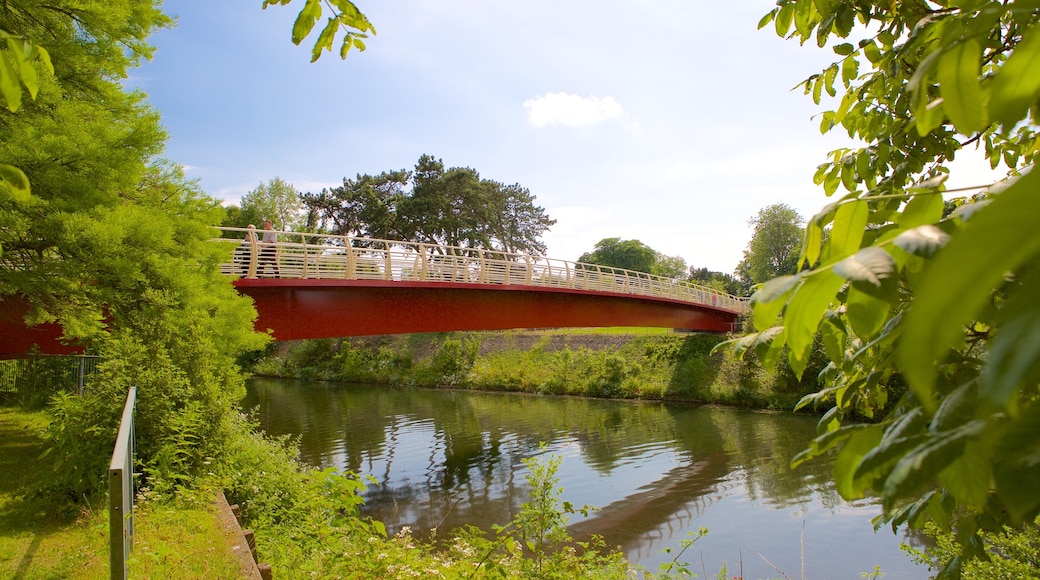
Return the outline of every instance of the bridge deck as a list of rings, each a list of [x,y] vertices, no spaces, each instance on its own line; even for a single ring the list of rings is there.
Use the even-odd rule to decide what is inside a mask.
[[[609,293],[679,301],[737,314],[747,310],[747,300],[703,286],[629,270],[515,253],[410,242],[290,232],[270,232],[244,228],[220,228],[227,237],[220,240],[234,245],[233,260],[225,266],[225,272],[248,279],[261,278],[324,280],[368,280],[479,285],[483,287],[516,286]],[[264,234],[276,235],[278,242],[266,244],[257,240]]]
[[[222,268],[241,293],[253,297],[259,316],[256,326],[278,340],[460,330],[491,330],[520,328],[644,326],[725,332],[747,308],[746,300],[698,285],[626,270],[521,254],[409,242],[286,232],[260,232],[252,228],[219,228],[225,237],[213,241],[227,245],[229,260]],[[80,352],[78,345],[61,343],[62,327],[52,323],[27,328],[23,322],[28,303],[12,296],[0,301],[0,358],[25,355],[35,343],[43,353]],[[259,241],[265,233],[277,239],[267,244]]]

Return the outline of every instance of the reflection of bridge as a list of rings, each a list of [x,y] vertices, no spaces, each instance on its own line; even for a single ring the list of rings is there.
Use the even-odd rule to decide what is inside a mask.
[[[253,298],[259,314],[258,330],[271,329],[276,340],[460,330],[490,330],[520,328],[624,326],[662,327],[725,333],[746,306],[746,301],[709,288],[632,271],[521,254],[418,243],[299,233],[278,233],[279,241],[273,245],[255,241],[259,232],[222,227],[227,234],[245,237],[235,240],[234,260],[225,266],[225,272],[242,277],[234,283],[240,292]]]
[[[240,293],[253,297],[258,313],[257,330],[268,331],[278,340],[464,330],[492,330],[520,328],[631,326],[685,329],[710,332],[726,332],[748,305],[745,300],[705,287],[627,270],[513,253],[417,243],[301,233],[274,232],[279,240],[269,245],[257,240],[266,232],[239,228],[219,228],[225,237],[214,241],[227,244],[230,261],[223,266],[224,273],[240,277],[234,283]],[[58,343],[62,328],[52,324],[26,328],[22,320],[27,308],[24,302],[0,299],[0,358],[23,355],[35,343],[43,353],[66,353],[77,349]]]
[[[638,550],[642,559],[659,552],[665,544],[676,545],[681,538],[672,537],[679,532],[693,529],[692,521],[702,515],[702,510],[715,500],[713,493],[717,491],[729,472],[728,458],[721,452],[716,452],[702,459],[671,469],[656,481],[609,505],[600,507],[590,518],[571,524],[567,530],[576,540],[583,541],[595,535],[602,537],[608,548],[620,547],[626,554]]]

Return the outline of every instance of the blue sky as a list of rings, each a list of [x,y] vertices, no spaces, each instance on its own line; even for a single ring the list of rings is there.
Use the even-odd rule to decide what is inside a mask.
[[[827,202],[821,190],[811,183],[813,171],[830,150],[848,144],[841,134],[821,136],[813,116],[824,109],[792,86],[833,61],[833,52],[778,39],[770,30],[756,30],[757,20],[775,4],[772,0],[711,1],[707,0],[385,0],[356,2],[378,30],[364,53],[352,52],[345,61],[327,52],[317,63],[309,64],[311,37],[299,47],[290,44],[290,27],[303,2],[260,10],[260,0],[166,0],[165,10],[178,18],[177,26],[154,34],[155,57],[133,72],[128,83],[148,93],[170,136],[166,156],[184,166],[209,194],[230,202],[277,175],[305,193],[340,184],[345,177],[411,167],[424,152],[443,159],[447,166],[471,166],[485,178],[526,186],[557,223],[545,237],[550,257],[575,259],[604,237],[635,238],[668,255],[681,255],[691,265],[732,273],[752,235],[748,220],[767,205],[784,201],[808,218]]]

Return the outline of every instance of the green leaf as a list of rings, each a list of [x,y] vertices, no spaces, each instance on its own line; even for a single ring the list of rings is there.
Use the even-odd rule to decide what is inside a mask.
[[[796,275],[789,275],[775,278],[768,281],[750,298],[753,305],[753,320],[756,328],[761,331],[774,326],[780,313],[785,305],[790,294],[800,281],[802,276]]]
[[[815,333],[824,314],[839,288],[844,284],[843,280],[828,270],[822,270],[805,277],[802,285],[797,288],[787,307],[784,317],[784,325],[787,332],[787,344],[798,360],[806,360],[812,345]]]
[[[18,168],[10,165],[0,164],[0,184],[6,184],[11,192],[12,197],[16,200],[24,203],[29,201],[31,192],[30,183],[26,175]]]
[[[860,432],[872,430],[878,426],[875,425],[863,424],[853,424],[826,431],[817,437],[810,443],[810,447],[797,455],[792,460],[790,465],[792,469],[796,467],[805,461],[818,456],[834,448],[838,445]],[[832,411],[837,410],[832,407]]]
[[[785,341],[785,328],[781,326],[776,326],[765,331],[759,334],[756,340],[755,349],[756,355],[765,369],[774,369],[782,352]]]
[[[834,46],[833,51],[837,54],[842,56],[846,56],[852,54],[855,50],[855,46],[849,43],[843,43]]]
[[[865,455],[881,441],[882,429],[881,425],[872,425],[854,433],[842,447],[835,461],[833,469],[836,487],[840,495],[847,500],[862,499],[864,490],[858,485],[854,477],[857,467]]]
[[[320,0],[306,0],[306,4],[299,14],[293,25],[292,36],[292,42],[298,46],[311,31],[317,20],[321,15],[322,11]]]
[[[872,39],[861,44],[864,54],[873,65],[877,63],[883,58],[877,45]]]
[[[327,23],[321,32],[313,47],[311,63],[315,62],[320,58],[322,51],[327,50],[331,51],[336,33],[339,29],[339,21],[335,18],[329,18]]]
[[[899,218],[899,226],[904,229],[910,229],[923,225],[937,223],[942,217],[944,206],[942,195],[938,193],[925,193],[916,195],[910,199]]]
[[[906,317],[903,339],[897,353],[897,359],[907,378],[911,388],[927,408],[935,409],[932,391],[935,373],[934,362],[949,348],[961,339],[964,325],[975,317],[987,301],[993,289],[1003,282],[1005,272],[1012,271],[1040,250],[1040,236],[1036,236],[1036,216],[1040,214],[1040,172],[1030,172],[1003,193],[995,196],[987,207],[977,213],[935,258],[923,273],[917,287],[916,297]]]
[[[850,487],[852,491],[861,494],[866,490],[877,485],[882,479],[886,478],[891,469],[907,452],[916,447],[924,440],[924,436],[919,434],[912,436],[891,438],[885,434],[877,445],[867,451],[856,466],[851,478]]]
[[[839,259],[859,250],[869,215],[869,206],[867,201],[858,200],[840,205],[835,215],[831,233],[826,246],[824,261],[829,262]]]
[[[1028,385],[1036,385],[1040,376],[1040,309],[1035,309],[1031,312],[1018,315],[1001,327],[995,338],[989,344],[989,357],[981,376],[984,385],[983,392],[987,400],[997,408],[1016,409],[1018,400],[1015,395]]]
[[[758,28],[759,30],[763,28],[773,21],[777,14],[779,10],[778,8],[775,8],[762,17],[758,23]]]
[[[931,422],[931,430],[936,431],[948,431],[966,423],[976,417],[978,388],[975,381],[970,381],[961,385],[944,397]]]
[[[802,257],[799,263],[809,266],[815,265],[819,258],[821,250],[823,231],[822,227],[816,221],[812,220],[806,225],[806,233],[801,254]]]
[[[976,438],[985,428],[985,421],[975,420],[954,430],[937,434],[908,453],[898,461],[886,479],[883,492],[883,504],[886,512],[890,512],[898,500],[906,497],[937,476],[944,469],[963,455],[965,446],[969,439]]]
[[[7,102],[8,109],[12,112],[17,111],[21,105],[21,87],[19,83],[19,77],[11,67],[9,62],[2,52],[0,52],[0,94],[2,94]]]
[[[824,189],[825,193],[828,197],[832,195],[836,192],[837,188],[841,181],[842,173],[842,165],[836,164],[827,175],[824,181]]]
[[[944,102],[944,110],[959,132],[970,135],[982,129],[987,125],[983,100],[983,95],[979,80],[980,61],[982,54],[982,49],[978,40],[972,38],[955,45],[943,53],[938,62],[936,74]]]
[[[1040,430],[1040,405],[1035,402],[1015,421],[1008,428],[999,441],[995,450],[995,477],[997,493],[1004,502],[1016,522],[1031,521],[1040,511],[1040,496],[1037,492],[1040,487],[1040,439],[1036,435]]]
[[[859,66],[859,61],[854,58],[848,58],[842,64],[842,68],[841,68],[843,84],[847,87],[858,76]],[[842,117],[845,115],[839,115]]]
[[[839,70],[836,64],[832,64],[825,72],[824,76],[825,82],[825,88],[829,96],[833,97],[836,96],[835,83]]]
[[[803,38],[810,35],[812,28],[812,17],[815,12],[815,7],[812,0],[795,0],[795,24],[798,34]]]
[[[894,276],[896,268],[896,261],[883,249],[872,245],[862,249],[854,255],[848,257],[835,265],[834,272],[849,282],[866,284],[880,289],[883,285],[883,281]]]
[[[931,257],[949,242],[950,236],[936,226],[928,224],[901,233],[893,240],[893,244],[899,248],[911,254],[924,257]]]
[[[1017,45],[1014,51],[993,78],[989,109],[991,118],[1009,128],[1022,119],[1029,108],[1036,100],[1040,91],[1040,25],[1034,24],[1023,32],[1022,39]]]
[[[884,300],[853,287],[849,291],[846,303],[846,312],[850,325],[857,336],[865,341],[874,338],[884,325],[888,318],[892,305],[889,301]]]
[[[832,312],[828,311],[825,315],[821,323],[819,330],[821,334],[822,342],[829,359],[836,364],[840,364],[844,360],[845,345],[847,338],[846,332],[839,320],[832,316]]]
[[[778,36],[786,37],[792,25],[794,17],[795,6],[794,2],[788,2],[781,6],[775,18],[775,29]]]
[[[947,491],[963,504],[978,512],[982,511],[989,495],[992,483],[993,467],[988,458],[989,454],[983,445],[976,441],[969,441],[965,447],[964,453],[957,458],[953,463],[940,472],[940,479]]]

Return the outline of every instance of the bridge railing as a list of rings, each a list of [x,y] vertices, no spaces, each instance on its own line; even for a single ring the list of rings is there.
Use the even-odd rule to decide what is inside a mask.
[[[665,298],[704,305],[739,313],[747,309],[747,300],[703,286],[629,270],[517,253],[412,242],[297,232],[266,231],[249,228],[220,227],[223,236],[217,241],[224,241],[233,247],[231,262],[224,265],[225,274],[249,278],[279,277],[283,278],[416,281],[535,286],[597,291]],[[277,241],[272,243],[261,242],[265,234],[274,234]]]

